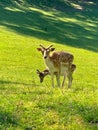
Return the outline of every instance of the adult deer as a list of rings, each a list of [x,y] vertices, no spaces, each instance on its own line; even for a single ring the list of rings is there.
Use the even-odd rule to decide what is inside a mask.
[[[46,65],[49,70],[51,76],[52,84],[53,88],[54,86],[54,76],[56,72],[56,78],[58,86],[60,86],[60,75],[63,75],[64,77],[62,84],[62,88],[64,85],[64,84],[66,76],[66,72],[68,73],[71,67],[74,57],[73,55],[67,52],[60,51],[58,52],[53,52],[50,56],[50,52],[54,51],[56,49],[51,47],[54,45],[51,45],[48,47],[47,48],[42,45],[39,46],[41,47],[36,49],[39,51],[41,51],[44,59],[44,61]],[[71,85],[70,81],[68,87],[72,86]]]
[[[68,87],[71,86],[73,78],[72,75],[76,68],[76,65],[74,64],[72,64],[70,69],[67,73],[68,81]],[[41,72],[41,71],[37,69],[37,73],[40,79],[41,84],[43,82],[45,77],[48,75],[50,75],[50,73],[48,69],[46,69]],[[54,73],[54,75],[57,75],[57,73]],[[64,81],[63,82],[64,84]]]

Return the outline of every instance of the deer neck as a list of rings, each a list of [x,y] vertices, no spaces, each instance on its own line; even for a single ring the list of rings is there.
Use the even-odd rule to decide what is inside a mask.
[[[51,68],[49,67],[53,64],[51,60],[51,57],[46,57],[48,58],[44,59],[45,63],[48,68]]]
[[[51,73],[58,72],[58,68],[56,67],[55,66],[53,60],[51,56],[47,57],[45,60],[44,58],[45,63],[48,68],[50,72]]]

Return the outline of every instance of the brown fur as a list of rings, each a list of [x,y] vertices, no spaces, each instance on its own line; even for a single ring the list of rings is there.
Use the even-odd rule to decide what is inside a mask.
[[[59,52],[53,52],[53,54],[49,57],[51,61],[53,61],[55,67],[59,67],[61,62],[64,63],[68,64],[67,63],[70,65],[73,61],[74,59],[73,55],[67,52],[63,52],[61,51]]]

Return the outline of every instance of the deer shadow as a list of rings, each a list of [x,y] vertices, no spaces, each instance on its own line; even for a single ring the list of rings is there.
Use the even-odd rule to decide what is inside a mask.
[[[5,127],[3,128],[5,129],[9,127],[7,126],[14,125],[12,126],[17,126],[19,122],[19,121],[12,113],[8,112],[0,111],[0,125]],[[0,128],[1,128],[1,127],[0,126]]]
[[[13,84],[18,85],[31,86],[33,85],[31,84],[30,84],[19,82],[10,81],[0,80],[0,84],[3,85],[7,84],[10,85],[10,84],[15,85]]]

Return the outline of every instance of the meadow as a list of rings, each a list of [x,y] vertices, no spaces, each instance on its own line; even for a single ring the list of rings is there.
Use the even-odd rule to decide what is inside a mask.
[[[83,2],[80,0],[80,2],[74,1],[68,2],[70,1],[63,2],[59,0],[55,3],[55,1],[43,3],[42,1],[37,0],[37,2],[34,0],[33,5],[31,0],[18,0],[14,1],[10,0],[1,0],[0,3],[0,130],[98,130],[98,8],[98,2],[92,0]],[[40,83],[38,75],[36,73],[37,68],[41,70],[45,69],[45,65],[41,54],[35,49],[41,44],[47,46],[53,44],[56,50],[61,50],[70,52],[75,56],[74,63],[76,64],[77,68],[73,76],[74,80],[71,88],[69,90],[67,87],[67,80],[62,94],[61,88],[57,88],[55,81],[55,88],[52,88],[50,76],[47,76],[42,84]]]

